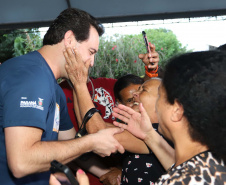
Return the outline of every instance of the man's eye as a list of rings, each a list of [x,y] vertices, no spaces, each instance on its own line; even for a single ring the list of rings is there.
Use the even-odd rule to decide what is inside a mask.
[[[96,53],[93,51],[89,51],[90,53],[90,55],[94,55]]]

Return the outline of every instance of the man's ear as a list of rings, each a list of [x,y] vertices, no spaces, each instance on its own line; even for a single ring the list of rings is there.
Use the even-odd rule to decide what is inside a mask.
[[[176,100],[175,100],[172,111],[171,120],[172,121],[174,122],[181,121],[182,117],[183,119],[184,110],[182,105]]]
[[[71,47],[72,46],[72,42],[74,42],[75,38],[74,33],[70,30],[69,30],[65,33],[64,38],[64,45],[67,47]]]

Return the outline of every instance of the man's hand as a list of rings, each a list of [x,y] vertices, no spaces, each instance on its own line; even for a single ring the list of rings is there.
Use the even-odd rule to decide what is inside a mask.
[[[157,68],[159,60],[159,55],[155,50],[155,46],[154,44],[150,44],[151,53],[141,54],[139,54],[139,57],[142,61],[148,68],[148,69],[153,70]]]
[[[142,104],[141,102],[139,105],[139,107],[140,113],[135,111],[129,107],[120,104],[116,107],[113,108],[113,112],[112,115],[117,118],[121,120],[127,124],[125,124],[115,121],[113,123],[114,125],[125,129],[127,130],[135,136],[143,140],[147,137],[148,133],[149,133],[154,130],[153,129],[152,124],[149,117]]]
[[[68,76],[75,88],[77,87],[75,86],[82,84],[86,84],[87,82],[88,76],[88,72],[91,60],[85,61],[83,61],[81,56],[77,50],[73,48],[65,48],[67,49],[63,52],[67,63],[66,62],[65,68],[68,74]]]
[[[98,133],[88,135],[87,137],[91,137],[93,138],[89,138],[93,141],[93,152],[101,156],[101,157],[110,156],[112,152],[113,153],[116,153],[117,151],[121,153],[124,153],[125,149],[123,147],[114,137],[115,134],[121,133],[124,129],[118,128],[107,128],[109,129],[104,129],[97,132]]]
[[[100,181],[103,182],[104,185],[118,185],[118,183],[117,179],[120,178],[121,180],[121,176],[122,170],[118,168],[114,167],[112,167],[109,172],[105,174],[100,177]]]

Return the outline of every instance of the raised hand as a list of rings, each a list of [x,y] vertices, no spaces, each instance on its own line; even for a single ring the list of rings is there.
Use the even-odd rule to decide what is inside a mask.
[[[151,53],[141,54],[139,54],[139,57],[148,68],[149,69],[151,70],[152,68],[153,70],[157,68],[159,60],[159,55],[155,50],[155,45],[153,44],[149,44],[150,50],[151,48]]]
[[[87,82],[88,76],[88,72],[91,60],[85,61],[83,61],[81,56],[78,51],[74,48],[73,49],[68,47],[63,53],[66,60],[66,63],[65,68],[68,74],[69,79],[70,79],[74,86],[75,87],[81,84],[86,84]]]
[[[143,140],[145,139],[149,132],[151,132],[153,129],[152,124],[149,117],[147,113],[143,107],[142,103],[140,103],[139,106],[140,113],[135,111],[129,107],[120,104],[116,107],[113,108],[113,116],[123,121],[125,123],[121,123],[116,121],[113,122],[114,125],[125,129],[132,133],[135,136]]]

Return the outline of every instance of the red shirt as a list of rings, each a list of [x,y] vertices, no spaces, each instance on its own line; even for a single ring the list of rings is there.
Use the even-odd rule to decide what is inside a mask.
[[[107,122],[112,123],[114,119],[114,117],[112,117],[112,108],[114,107],[115,103],[115,99],[113,89],[114,85],[117,80],[115,79],[108,78],[104,78],[100,77],[102,78],[91,78],[92,84],[90,81],[87,85],[94,104],[97,109],[100,110],[100,113],[104,121]],[[68,81],[63,81],[60,85],[64,92],[67,100],[68,113],[69,113],[71,120],[76,130],[77,132],[78,130],[78,126],[76,117],[74,112],[73,97],[73,93],[72,89],[67,82]],[[102,185],[98,178],[89,173],[87,173],[91,185]]]

